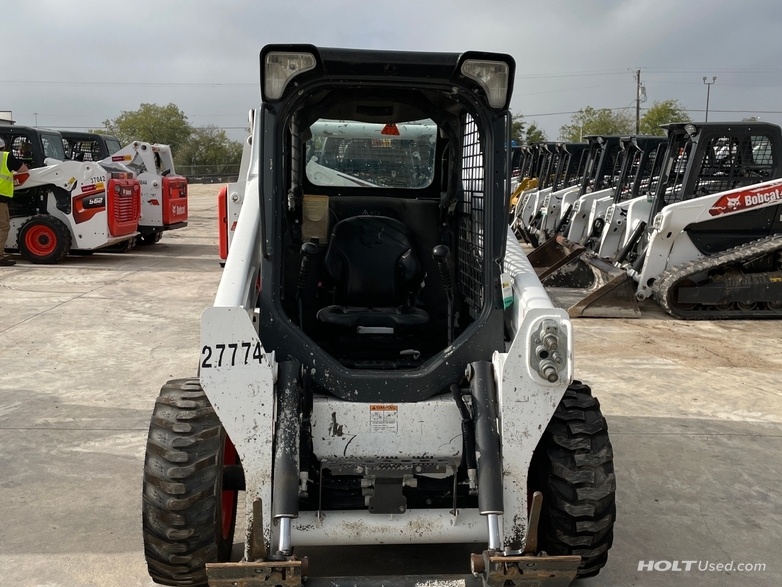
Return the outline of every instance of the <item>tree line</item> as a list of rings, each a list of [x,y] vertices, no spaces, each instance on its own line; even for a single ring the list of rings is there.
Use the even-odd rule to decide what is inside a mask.
[[[560,127],[559,140],[566,142],[583,142],[583,137],[591,135],[630,135],[634,134],[663,136],[664,132],[660,125],[671,122],[687,122],[692,121],[686,109],[676,100],[655,101],[639,119],[639,132],[636,134],[635,116],[626,109],[616,111],[606,108],[598,109],[588,105],[572,115],[570,123]],[[519,143],[527,143],[544,142],[548,140],[545,133],[534,122],[527,125],[522,115],[515,115],[513,119],[513,138]]]
[[[121,144],[126,145],[135,140],[170,145],[177,168],[208,168],[210,173],[223,173],[225,169],[234,168],[237,172],[243,148],[243,143],[229,139],[224,130],[214,126],[196,127],[191,125],[183,111],[173,103],[163,106],[155,104],[142,103],[138,109],[133,111],[123,111],[118,117],[103,121],[104,128],[92,131],[109,134],[118,138]]]

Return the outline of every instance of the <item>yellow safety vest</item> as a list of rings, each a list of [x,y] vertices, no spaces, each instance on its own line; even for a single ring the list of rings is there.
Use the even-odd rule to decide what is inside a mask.
[[[9,152],[2,152],[2,158],[0,161],[0,196],[8,197],[9,198],[13,197],[14,191],[13,173],[11,171],[8,166],[8,160]]]

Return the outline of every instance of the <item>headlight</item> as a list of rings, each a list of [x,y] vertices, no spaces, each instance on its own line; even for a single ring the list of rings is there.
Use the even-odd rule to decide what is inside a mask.
[[[315,68],[316,64],[315,56],[310,53],[271,52],[266,55],[266,63],[264,85],[264,92],[269,99],[275,100],[281,97],[289,81],[297,75]]]
[[[487,95],[489,104],[494,108],[501,108],[505,103],[507,95],[509,78],[509,67],[507,63],[499,61],[476,60],[468,59],[463,62],[461,68],[462,74],[480,84]]]

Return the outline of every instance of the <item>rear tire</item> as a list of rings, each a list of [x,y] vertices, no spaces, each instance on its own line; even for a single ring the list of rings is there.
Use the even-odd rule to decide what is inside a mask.
[[[20,229],[17,240],[18,247],[21,255],[30,262],[36,264],[54,264],[63,260],[67,255],[71,247],[72,241],[71,234],[67,226],[61,220],[46,214],[40,214],[32,217],[24,223]]]
[[[153,231],[149,233],[142,233],[138,238],[137,244],[148,246],[153,245],[160,241],[162,237],[162,231]]]
[[[609,549],[613,541],[613,528],[616,516],[615,497],[615,481],[612,446],[608,437],[607,424],[601,412],[598,400],[592,397],[590,387],[575,380],[567,389],[534,454],[529,479],[529,491],[541,490],[544,496],[540,522],[539,547],[551,555],[578,555],[583,558],[577,574],[582,578],[596,575],[606,563]]]
[[[223,465],[238,464],[235,451],[197,379],[176,379],[164,385],[156,402],[149,429],[144,469],[142,510],[145,553],[150,576],[159,584],[178,586],[207,586],[206,563],[229,561],[232,549],[238,491],[223,491]]]

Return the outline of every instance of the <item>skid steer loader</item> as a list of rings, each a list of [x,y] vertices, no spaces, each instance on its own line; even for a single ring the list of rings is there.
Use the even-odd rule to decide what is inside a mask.
[[[676,123],[664,125],[669,139],[660,173],[653,186],[654,199],[646,206],[637,198],[630,203],[642,203],[634,214],[628,207],[623,241],[612,257],[605,259],[587,251],[542,279],[552,297],[573,316],[625,316],[627,309],[638,316],[637,301],[653,299],[673,316],[686,319],[771,318],[782,317],[782,182],[782,132],[777,125],[753,122],[719,123]],[[600,248],[609,253],[616,245]]]
[[[585,249],[596,251],[600,257],[610,256],[606,253],[613,245],[615,253],[625,233],[627,208],[634,204],[633,211],[640,210],[644,202],[652,202],[648,195],[652,178],[659,173],[659,164],[663,159],[657,152],[665,150],[666,141],[664,137],[633,136],[620,138],[620,152],[617,158],[619,169],[613,187],[597,193],[610,192],[608,196],[593,198],[589,215],[582,215],[588,220],[581,225],[591,227],[588,233],[580,231],[581,241],[573,241],[560,234],[568,212],[561,214],[561,201],[572,203],[578,195],[564,190],[556,200],[544,202],[543,218],[551,219],[542,225],[542,234],[546,239],[543,243],[528,253],[528,258],[542,279],[582,253]],[[604,231],[606,221],[612,224]],[[639,199],[638,194],[643,191],[644,197]],[[579,201],[578,207],[586,203]],[[557,218],[557,224],[550,220]]]
[[[12,225],[5,248],[18,251],[26,260],[38,264],[59,263],[71,252],[84,254],[131,241],[137,235],[140,212],[140,184],[132,172],[121,166],[66,160],[62,137],[57,131],[12,125],[0,125],[0,136],[19,159],[25,162],[30,171],[14,175],[14,197],[8,202]]]
[[[143,530],[148,571],[156,582],[168,585],[248,586],[362,584],[411,584],[437,578],[459,579],[465,585],[568,585],[575,577],[595,575],[606,562],[615,516],[615,476],[605,420],[587,385],[573,380],[573,330],[565,311],[554,308],[507,224],[509,110],[515,64],[509,55],[481,52],[425,53],[319,48],[309,45],[269,45],[260,54],[262,104],[253,115],[250,163],[242,207],[214,304],[202,314],[199,378],[169,381],[161,390],[150,425],[143,482]],[[456,552],[466,543],[473,553],[448,557],[449,569],[411,575],[397,549],[443,545],[438,552]],[[240,491],[244,491],[245,530],[243,560],[229,561]],[[325,148],[339,125],[348,130],[333,150]],[[326,558],[345,567],[336,574],[321,571]],[[355,577],[368,556],[373,563],[372,576]]]
[[[155,244],[161,239],[163,232],[186,227],[188,216],[188,183],[186,177],[176,174],[172,152],[168,145],[154,144],[138,141],[133,141],[99,162],[104,165],[122,164],[130,168],[137,176],[141,185],[141,218],[139,224],[139,243],[147,245]]]
[[[586,229],[588,216],[593,200],[608,195],[618,173],[619,157],[619,137],[607,136],[586,136],[588,147],[583,160],[580,158],[577,169],[581,170],[579,190],[568,189],[554,200],[555,204],[559,211],[559,217],[554,224],[553,230],[567,234],[571,231],[574,238],[580,238]],[[538,247],[545,239],[546,235],[541,233],[542,206],[548,195],[551,202],[550,191],[536,190],[522,195],[512,226],[518,237],[534,247]],[[549,222],[554,220],[553,215]]]
[[[109,135],[99,133],[64,130],[59,130],[62,137],[66,156],[69,159],[78,161],[95,162],[105,159],[109,157],[121,149],[121,143],[116,137]]]

